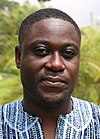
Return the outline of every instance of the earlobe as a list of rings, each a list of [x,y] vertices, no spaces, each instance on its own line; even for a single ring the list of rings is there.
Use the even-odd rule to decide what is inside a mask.
[[[20,69],[20,65],[21,57],[21,46],[19,45],[15,47],[15,60],[16,66],[19,70]]]

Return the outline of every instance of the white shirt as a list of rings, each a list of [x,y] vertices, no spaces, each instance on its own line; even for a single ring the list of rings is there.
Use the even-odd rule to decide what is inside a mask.
[[[72,97],[73,106],[73,110],[68,114],[59,116],[57,122],[57,126],[56,130],[55,139],[100,139],[100,107],[86,101],[85,101],[75,98]],[[42,126],[42,119],[38,117],[32,115],[28,113],[23,110],[22,101],[23,100],[20,100],[9,104],[3,105],[5,106],[0,107],[0,139],[44,139],[44,136]]]

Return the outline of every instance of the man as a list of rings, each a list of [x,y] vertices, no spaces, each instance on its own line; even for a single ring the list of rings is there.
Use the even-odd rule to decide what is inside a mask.
[[[22,23],[19,30],[19,45],[15,49],[16,64],[20,71],[21,79],[23,87],[23,99],[13,103],[7,104],[1,107],[0,113],[0,139],[55,139],[53,138],[60,139],[100,139],[100,111],[99,107],[91,103],[75,98],[71,97],[74,88],[78,77],[80,56],[80,47],[81,37],[79,28],[73,19],[68,15],[57,9],[48,8],[37,11],[28,16]]]

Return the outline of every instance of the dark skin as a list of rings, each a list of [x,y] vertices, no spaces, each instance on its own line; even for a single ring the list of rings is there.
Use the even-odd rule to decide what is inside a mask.
[[[32,25],[30,30],[26,33],[24,40],[21,45],[21,49],[20,47],[16,47],[16,64],[19,69],[20,67],[21,78],[23,89],[24,95],[23,106],[25,110],[26,111],[31,114],[40,117],[42,120],[42,124],[44,135],[46,139],[54,139],[57,125],[57,121],[58,117],[62,114],[67,114],[71,112],[72,111],[72,107],[71,94],[75,86],[77,79],[79,70],[80,52],[80,39],[76,31],[74,26],[70,23],[66,21],[60,19],[56,19],[50,18],[52,19],[45,19],[37,22]]]

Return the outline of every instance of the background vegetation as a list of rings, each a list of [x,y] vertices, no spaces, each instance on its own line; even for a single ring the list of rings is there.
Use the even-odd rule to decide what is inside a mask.
[[[17,39],[18,29],[21,22],[24,18],[27,15],[32,12],[44,7],[43,2],[40,3],[40,7],[32,6],[27,1],[22,5],[17,4],[19,3],[9,1],[7,0],[1,0],[0,3],[0,105],[2,105],[9,102],[14,101],[21,98],[22,96],[22,89],[20,81],[19,72],[15,65],[14,58],[14,49],[15,47],[18,43]],[[94,102],[95,104],[100,105],[100,28],[98,27],[87,27],[81,29],[82,34],[81,55],[81,61],[79,79],[75,90],[73,94],[73,96],[90,101]]]

